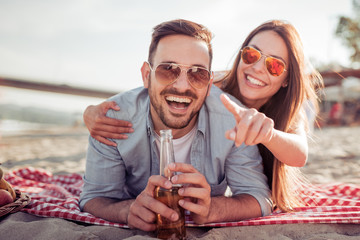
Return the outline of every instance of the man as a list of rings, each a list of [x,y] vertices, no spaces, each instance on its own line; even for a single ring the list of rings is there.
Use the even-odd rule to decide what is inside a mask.
[[[193,220],[197,223],[228,221],[235,221],[269,214],[271,210],[270,193],[262,167],[262,161],[256,146],[235,146],[233,142],[225,139],[225,131],[235,126],[234,118],[225,108],[220,100],[221,91],[212,85],[211,63],[212,59],[211,34],[204,26],[185,20],[175,20],[160,24],[154,28],[149,53],[148,61],[143,64],[141,70],[144,87],[114,96],[111,100],[116,101],[122,111],[108,111],[107,115],[113,118],[132,121],[135,131],[126,141],[115,140],[117,147],[105,145],[90,137],[83,191],[81,195],[80,205],[83,210],[110,221],[125,223],[131,227],[147,231],[156,230],[155,217],[157,213],[174,221],[178,218],[177,213],[154,198],[154,190],[156,186],[171,188],[172,184],[184,183],[184,187],[178,191],[186,199],[178,201],[180,205],[191,212]],[[170,181],[159,175],[159,130],[171,128],[173,133],[176,164],[170,166],[171,170],[182,173],[173,177]],[[223,196],[228,185],[232,191],[232,197]]]

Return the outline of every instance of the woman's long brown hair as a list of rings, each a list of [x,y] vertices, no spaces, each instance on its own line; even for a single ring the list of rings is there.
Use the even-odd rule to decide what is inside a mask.
[[[259,33],[265,31],[274,31],[285,41],[289,56],[289,62],[287,66],[288,76],[288,86],[280,88],[278,92],[258,110],[274,121],[274,128],[286,132],[294,133],[300,121],[307,121],[302,110],[306,101],[311,101],[313,106],[317,109],[318,104],[315,86],[321,86],[322,80],[319,74],[315,71],[312,73],[308,73],[305,64],[303,49],[300,37],[294,26],[284,21],[276,20],[266,22],[255,29],[249,34],[242,45],[241,49],[248,45],[252,38]],[[276,206],[284,211],[289,211],[302,204],[294,188],[299,182],[300,175],[298,169],[286,165],[282,162],[275,158],[273,154],[262,144],[258,144],[259,151],[263,159],[264,171],[268,179],[268,183],[272,191],[272,198]],[[234,96],[244,103],[240,94],[237,76],[237,71],[241,56],[240,50],[231,69],[222,81],[222,89],[226,92]]]

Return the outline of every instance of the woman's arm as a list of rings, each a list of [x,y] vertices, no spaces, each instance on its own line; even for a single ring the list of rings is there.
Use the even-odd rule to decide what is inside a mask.
[[[270,141],[262,144],[269,149],[277,159],[290,166],[297,167],[303,167],[306,163],[308,155],[308,146],[306,134],[298,133],[288,133],[274,129],[273,135]]]
[[[259,112],[255,109],[246,109],[239,106],[228,98],[225,94],[222,94],[221,99],[226,108],[234,115],[236,122],[236,126],[232,129],[226,132],[226,138],[235,141],[236,146],[240,146],[243,142],[247,145],[253,145],[261,143],[270,150],[277,159],[290,166],[299,167],[304,166],[307,160],[308,152],[308,147],[306,134],[303,124],[299,127],[296,133],[288,133],[274,129],[274,122],[264,114]]]
[[[84,122],[89,131],[91,136],[100,142],[112,146],[116,146],[116,144],[106,138],[121,139],[127,139],[128,136],[123,133],[132,133],[134,130],[130,127],[133,127],[131,123],[127,121],[119,120],[107,117],[106,114],[109,109],[112,109],[118,111],[121,109],[113,100],[109,102],[104,102],[98,105],[91,105],[87,107],[83,114]]]

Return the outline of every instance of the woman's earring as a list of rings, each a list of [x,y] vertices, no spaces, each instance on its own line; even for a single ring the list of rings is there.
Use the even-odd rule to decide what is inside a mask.
[[[285,88],[288,86],[288,82],[285,82],[281,85]]]

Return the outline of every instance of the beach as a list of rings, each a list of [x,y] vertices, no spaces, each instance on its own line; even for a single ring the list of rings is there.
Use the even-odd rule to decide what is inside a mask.
[[[47,128],[43,130],[31,131],[24,131],[12,136],[3,136],[0,140],[0,161],[5,172],[11,170],[21,167],[31,166],[37,168],[43,168],[55,174],[72,173],[84,173],[85,167],[85,161],[88,138],[88,133],[85,127],[80,126],[76,127],[65,127]],[[309,158],[305,167],[301,169],[307,178],[313,183],[342,182],[360,184],[360,143],[359,139],[360,133],[360,126],[352,127],[329,127],[315,130],[313,135],[309,141]]]
[[[0,140],[0,156],[1,168],[6,172],[19,168],[26,167],[42,168],[54,174],[84,173],[88,138],[88,133],[83,126],[72,127],[50,128],[42,130],[21,132],[14,135],[2,136]],[[309,158],[306,166],[301,169],[308,180],[312,183],[331,183],[342,182],[360,185],[360,149],[359,144],[360,126],[351,127],[328,127],[321,129],[315,129],[313,136],[309,141]],[[81,224],[57,218],[43,218],[20,212],[0,218],[0,239],[145,239],[155,237],[152,234],[136,230],[124,229],[112,227]],[[188,239],[359,239],[360,233],[360,226],[356,224],[285,224],[281,225],[248,226],[213,228],[188,228]]]
[[[314,135],[310,141],[309,139],[309,158],[307,164],[301,170],[312,183],[329,183],[340,182],[360,184],[360,126],[354,126],[352,127],[329,127],[315,130]]]

